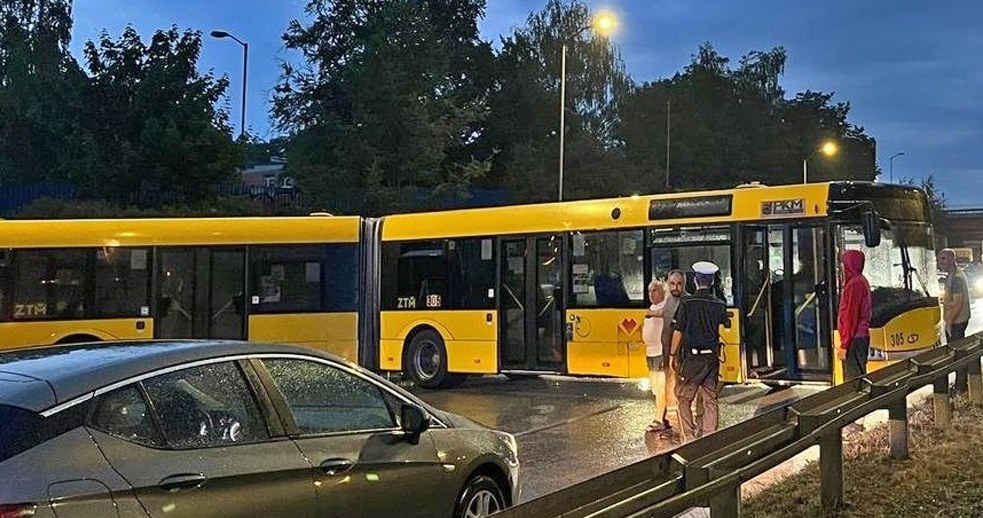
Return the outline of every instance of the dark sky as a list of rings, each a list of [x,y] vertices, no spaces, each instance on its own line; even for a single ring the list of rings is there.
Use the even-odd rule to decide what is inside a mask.
[[[709,42],[735,62],[747,51],[784,45],[790,57],[782,85],[789,95],[808,89],[836,93],[835,99],[852,104],[851,120],[877,139],[878,160],[887,181],[890,156],[900,151],[906,154],[894,160],[894,178],[920,178],[930,173],[936,176],[951,205],[983,205],[983,98],[983,4],[964,0],[929,2],[910,0],[827,0],[819,3],[794,0],[588,0],[593,9],[608,9],[620,15],[621,26],[614,39],[621,49],[629,72],[639,82],[670,76],[687,64],[700,43]],[[129,23],[147,38],[154,29],[173,25],[200,30],[225,29],[250,43],[247,126],[262,137],[274,136],[267,115],[271,90],[279,75],[278,61],[295,57],[286,52],[279,37],[290,20],[303,16],[304,0],[75,0],[75,29],[73,47],[77,56],[84,40],[96,38],[103,28],[115,36]],[[238,132],[241,91],[241,47],[231,41],[207,39],[200,67],[229,75],[232,82],[229,105]],[[497,43],[501,35],[524,22],[530,10],[542,8],[542,0],[489,0],[486,18],[481,22],[482,37]]]

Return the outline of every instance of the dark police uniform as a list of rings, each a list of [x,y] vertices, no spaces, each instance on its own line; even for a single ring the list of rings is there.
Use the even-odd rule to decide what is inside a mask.
[[[685,438],[695,438],[701,435],[693,418],[692,411],[692,403],[699,392],[703,404],[702,434],[708,434],[716,430],[718,421],[718,409],[716,389],[719,377],[719,353],[721,345],[718,326],[730,324],[726,306],[710,289],[700,289],[682,301],[673,323],[673,329],[682,333],[682,342],[677,352],[679,365],[676,393],[679,406],[679,414]]]

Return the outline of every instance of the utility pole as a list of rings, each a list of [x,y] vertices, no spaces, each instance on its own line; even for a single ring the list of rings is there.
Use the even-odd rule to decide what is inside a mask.
[[[671,97],[667,98],[666,119],[666,163],[665,167],[666,171],[666,183],[665,187],[667,193],[670,189],[670,147],[671,125]]]

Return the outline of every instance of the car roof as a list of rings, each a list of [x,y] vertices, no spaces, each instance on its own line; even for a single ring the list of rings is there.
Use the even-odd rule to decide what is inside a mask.
[[[207,340],[160,340],[136,342],[104,342],[36,347],[12,350],[0,353],[0,404],[15,406],[38,412],[92,392],[109,384],[175,365],[231,355],[274,353],[315,356],[346,363],[343,359],[318,351],[294,346],[235,341]]]

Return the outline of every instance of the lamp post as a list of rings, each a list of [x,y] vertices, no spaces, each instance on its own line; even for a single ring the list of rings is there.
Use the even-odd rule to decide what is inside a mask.
[[[889,159],[890,182],[891,183],[893,183],[893,163],[894,159],[905,155],[905,153],[903,152],[899,152],[892,155]]]
[[[221,39],[228,38],[232,39],[238,43],[243,47],[243,65],[242,88],[241,121],[240,139],[245,137],[246,119],[246,96],[248,56],[248,44],[230,33],[216,30],[209,34],[216,39]]]
[[[817,153],[821,153],[828,157],[831,157],[838,153],[839,149],[838,145],[832,141],[825,141],[821,146],[813,151],[810,155],[803,159],[803,182],[804,184],[808,183],[808,160],[813,157]]]
[[[558,201],[563,201],[564,155],[565,133],[565,117],[566,65],[568,46],[564,41],[562,46],[561,61],[561,80],[559,113],[560,117],[559,124],[559,167],[558,190]],[[591,25],[580,28],[574,37],[581,35],[585,31],[593,28],[595,32],[603,36],[611,34],[617,27],[617,19],[612,13],[606,12],[600,12],[593,19]]]

